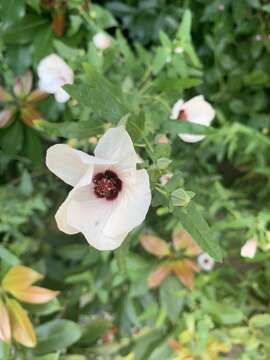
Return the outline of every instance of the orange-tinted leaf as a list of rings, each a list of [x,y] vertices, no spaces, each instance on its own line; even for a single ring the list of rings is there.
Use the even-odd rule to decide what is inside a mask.
[[[145,250],[151,254],[156,256],[159,257],[165,256],[170,254],[170,252],[168,244],[163,240],[155,236],[149,235],[142,235],[141,237],[140,235],[140,240],[141,244]]]
[[[65,22],[65,15],[64,11],[60,10],[57,10],[53,15],[53,20],[52,27],[55,34],[60,37],[63,36],[64,32]]]
[[[181,350],[181,346],[180,346],[179,342],[178,342],[174,339],[169,339],[168,342],[169,347],[174,350],[176,351],[180,351]]]
[[[4,88],[0,86],[0,101],[12,101],[13,99],[13,98]]]
[[[5,127],[9,125],[11,121],[10,121],[12,118],[13,113],[11,108],[6,108],[1,111],[0,112],[0,128],[1,128]]]
[[[9,343],[11,339],[11,329],[10,322],[9,318],[8,311],[4,303],[0,300],[0,339],[1,341]]]
[[[196,243],[188,232],[184,229],[180,230],[182,231],[175,232],[173,233],[172,238],[173,244],[176,251],[181,250],[185,250],[186,255],[191,256],[196,256],[203,252],[202,251],[201,249]]]
[[[35,89],[37,90],[32,91],[28,97],[27,97],[26,101],[29,102],[38,102],[46,98],[49,94],[39,89]]]
[[[195,275],[194,273],[199,271],[199,268],[193,261],[189,260],[183,260],[175,263],[172,267],[173,270],[176,275],[183,284],[190,289],[194,288]]]
[[[16,78],[14,88],[13,86],[13,91],[16,96],[22,98],[29,94],[29,91],[30,93],[32,87],[32,83],[33,77],[31,72],[29,71],[27,71],[23,76],[19,77]]]
[[[7,303],[11,324],[12,334],[13,338],[19,343],[27,347],[35,347],[37,342],[35,333],[31,322],[26,312],[17,301],[13,299],[8,299]]]
[[[19,300],[27,303],[38,304],[46,303],[53,299],[54,298],[59,294],[59,292],[36,286],[31,286],[23,290],[15,291],[12,292],[13,296],[17,298]]]
[[[14,292],[26,289],[30,286],[35,282],[43,278],[43,275],[28,267],[27,267],[19,265],[12,267],[7,273],[2,282],[2,286],[4,289],[12,294]]]
[[[28,103],[22,108],[21,113],[21,117],[24,123],[29,126],[32,127],[33,127],[34,123],[33,125],[34,120],[38,120],[42,118],[42,117],[41,113],[34,108],[32,104]]]
[[[171,267],[167,264],[162,264],[164,265],[161,265],[153,272],[149,275],[148,280],[148,287],[151,288],[157,287],[163,281],[167,278],[171,271]]]

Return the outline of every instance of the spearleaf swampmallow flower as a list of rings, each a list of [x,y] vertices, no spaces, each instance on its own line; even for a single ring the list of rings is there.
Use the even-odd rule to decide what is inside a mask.
[[[37,72],[40,80],[39,83],[39,88],[44,91],[48,93],[54,94],[55,98],[58,102],[63,103],[67,101],[70,97],[68,93],[62,88],[63,85],[68,84],[72,84],[74,80],[74,75],[72,70],[66,62],[60,57],[56,54],[51,54],[41,60],[37,68]]]
[[[181,99],[177,101],[174,105],[172,109],[171,115],[171,119],[174,120],[186,121],[197,124],[206,126],[210,126],[211,123],[215,116],[215,111],[211,105],[206,101],[202,95],[200,95],[193,98],[186,102]],[[178,134],[181,140],[185,142],[192,143],[198,142],[204,139],[206,137],[203,135],[181,134]]]
[[[131,230],[142,223],[148,211],[151,201],[151,195],[148,175],[146,170],[137,170],[136,165],[138,158],[131,139],[124,127],[110,128],[100,139],[94,151],[95,156],[91,156],[81,151],[72,148],[64,144],[55,144],[47,150],[46,165],[54,174],[73,187],[67,198],[58,210],[55,217],[59,229],[65,233],[70,234],[83,233],[89,244],[99,250],[112,250],[118,248]]]

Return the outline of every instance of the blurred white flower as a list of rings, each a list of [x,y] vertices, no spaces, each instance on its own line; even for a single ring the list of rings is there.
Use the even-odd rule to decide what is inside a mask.
[[[110,47],[111,47],[112,42],[111,38],[105,33],[103,32],[99,32],[94,35],[93,40],[94,45],[99,49],[104,50]]]
[[[223,3],[222,3],[218,5],[218,10],[220,11],[224,11],[225,7]]]
[[[55,217],[59,229],[68,234],[74,234],[82,232],[89,244],[99,250],[112,250],[119,247],[129,232],[142,223],[148,211],[151,201],[151,195],[148,175],[146,170],[136,170],[137,156],[131,139],[124,127],[120,126],[116,128],[111,128],[101,137],[95,149],[95,156],[91,156],[81,151],[73,149],[63,144],[57,144],[49,148],[47,152],[46,165],[54,174],[73,187],[67,198],[58,210]]]
[[[184,49],[181,47],[176,47],[174,51],[175,51],[176,54],[180,54],[184,52]]]
[[[258,33],[255,37],[256,42],[257,41],[261,41],[262,40],[262,36],[259,34]]]
[[[181,99],[177,101],[174,105],[172,109],[171,115],[171,119],[176,120],[185,121],[206,126],[210,126],[211,123],[215,116],[215,111],[211,105],[206,101],[202,95],[200,95],[193,98],[186,102]],[[194,143],[202,140],[206,137],[203,135],[179,134],[179,136],[184,142]]]
[[[245,244],[241,247],[241,256],[244,257],[253,258],[255,256],[257,248],[257,240],[255,239],[248,239]]]
[[[159,178],[159,180],[162,186],[166,185],[172,178],[173,177],[173,173],[169,172],[170,173],[167,173],[163,175]]]
[[[41,60],[37,67],[37,71],[39,78],[39,88],[44,91],[48,93],[54,94],[56,100],[61,103],[66,102],[70,97],[68,93],[62,88],[63,85],[68,84],[72,84],[74,80],[74,75],[72,70],[64,60],[55,54],[51,54]]]
[[[213,258],[209,255],[207,253],[203,253],[199,255],[197,260],[200,267],[205,271],[211,271],[213,268],[215,264],[215,262]]]

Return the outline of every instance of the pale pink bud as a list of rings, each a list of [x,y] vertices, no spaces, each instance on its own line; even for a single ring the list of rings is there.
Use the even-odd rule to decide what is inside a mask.
[[[157,144],[168,144],[169,141],[167,136],[164,134],[160,134],[162,135],[157,136],[156,141]]]
[[[162,186],[166,185],[171,179],[173,177],[173,173],[167,173],[163,175],[159,178],[159,180]]]

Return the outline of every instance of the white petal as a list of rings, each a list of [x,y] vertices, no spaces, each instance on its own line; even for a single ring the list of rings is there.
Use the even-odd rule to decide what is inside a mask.
[[[184,102],[182,99],[179,99],[174,105],[172,109],[172,110],[170,118],[176,120],[178,117],[179,113],[183,106]]]
[[[257,249],[257,243],[256,239],[250,239],[242,246],[241,251],[241,256],[244,257],[253,258],[255,256]]]
[[[120,246],[127,234],[120,234],[119,236],[111,237],[105,235],[103,230],[116,205],[115,201],[109,201],[96,198],[93,193],[93,188],[86,186],[88,187],[84,187],[73,189],[73,195],[68,208],[68,222],[72,228],[74,228],[81,232],[82,232],[89,244],[99,250],[113,250]]]
[[[40,79],[39,84],[39,89],[48,93],[53,94],[61,88],[62,83],[63,82],[56,78],[52,78],[48,77],[45,79]]]
[[[38,75],[40,80],[39,84],[39,88],[49,93],[54,93],[58,91],[64,84],[72,84],[74,80],[74,75],[72,70],[66,62],[56,54],[52,54],[42,59],[38,65],[37,70]]]
[[[80,231],[76,229],[69,225],[67,221],[67,210],[70,203],[70,200],[72,196],[72,192],[71,191],[69,195],[67,198],[58,209],[56,213],[55,218],[59,230],[67,234],[75,234],[79,232]]]
[[[204,100],[204,98],[201,94],[184,103],[183,108],[186,112],[187,116],[187,121],[189,121],[198,124],[209,126],[215,116],[215,111],[211,105],[211,104]]]
[[[89,168],[93,167],[93,157],[86,154],[81,151],[74,149],[64,144],[57,144],[50,147],[47,151],[46,160],[46,164],[49,169],[53,173],[69,185],[74,186],[77,184]],[[89,183],[91,180],[90,176]]]
[[[194,143],[202,141],[205,137],[204,135],[200,135],[184,134],[178,134],[179,138],[185,142],[190,143]]]
[[[108,221],[104,229],[104,233],[108,236],[113,236],[111,237],[119,236],[124,233],[127,233],[143,222],[148,211],[149,207],[151,203],[151,194],[149,182],[149,177],[146,170],[140,170],[135,173],[134,185],[125,188],[125,186],[119,196],[119,200],[116,207],[113,211],[111,216]]]
[[[95,34],[93,38],[94,45],[99,49],[104,50],[110,47],[112,42],[110,37],[106,34],[102,32],[98,32],[100,33]]]
[[[60,88],[55,92],[55,99],[60,103],[64,103],[68,101],[70,97],[70,96],[64,89]]]
[[[123,126],[118,127],[109,129],[100,139],[95,149],[95,155],[101,158],[114,162],[119,162],[119,165],[129,171],[135,170],[138,159],[137,155],[134,148],[132,141],[129,135]]]

